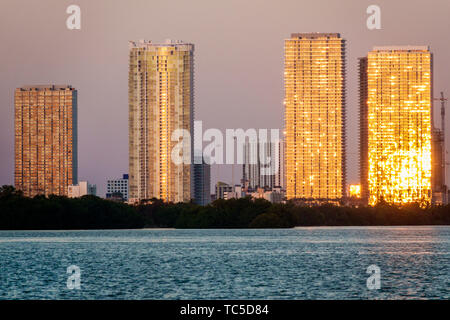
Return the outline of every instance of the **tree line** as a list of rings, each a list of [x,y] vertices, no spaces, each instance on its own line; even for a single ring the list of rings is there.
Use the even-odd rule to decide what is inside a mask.
[[[327,204],[318,206],[301,206],[289,201],[284,204],[274,204],[262,199],[245,198],[225,200],[219,199],[206,206],[202,206],[191,203],[167,203],[157,199],[150,199],[135,206],[103,199],[95,196],[85,196],[78,198],[51,195],[47,197],[43,196],[25,197],[22,192],[11,186],[2,186],[0,190],[0,230],[34,230],[101,229],[125,229],[161,227],[168,228],[291,228],[297,226],[382,226],[405,225],[450,225],[450,205],[422,208],[417,204],[394,206],[382,202],[373,207],[350,207]]]

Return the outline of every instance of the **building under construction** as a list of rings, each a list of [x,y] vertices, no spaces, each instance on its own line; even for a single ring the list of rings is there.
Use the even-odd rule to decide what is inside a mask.
[[[445,181],[445,168],[446,164],[445,159],[445,102],[446,100],[442,91],[440,97],[441,98],[433,99],[441,102],[441,124],[440,128],[436,128],[433,121],[432,140],[432,203],[436,205],[444,204],[448,203],[447,187]]]

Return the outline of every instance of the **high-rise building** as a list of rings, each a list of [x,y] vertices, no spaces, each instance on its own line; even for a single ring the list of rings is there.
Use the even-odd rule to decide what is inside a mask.
[[[367,57],[363,57],[359,59],[359,83],[360,81],[359,91],[359,159],[360,192],[363,204],[368,204],[369,195],[368,182],[368,113],[367,100],[368,102],[367,81]]]
[[[210,164],[206,163],[202,157],[201,159],[193,164],[194,174],[193,182],[194,186],[194,192],[193,198],[195,203],[203,206],[208,204],[211,202],[210,183],[211,183],[210,174],[211,168]]]
[[[252,190],[260,188],[273,189],[275,186],[285,188],[284,169],[284,143],[281,139],[276,141],[258,142],[246,141],[243,146],[243,171],[242,180],[246,182],[248,187]]]
[[[432,204],[437,205],[448,204],[448,194],[445,176],[446,176],[446,164],[445,131],[445,105],[446,99],[443,92],[441,92],[440,97],[432,100],[440,100],[441,104],[440,117],[441,122],[439,128],[435,126],[435,122],[432,123],[432,142],[431,146],[432,156],[431,154],[432,162],[432,177],[431,181],[432,185]]]
[[[345,136],[345,40],[337,33],[296,33],[291,35],[290,39],[285,40],[285,70],[284,74],[285,88],[285,137],[286,193],[287,199],[302,198],[321,200],[336,200],[341,198],[346,194],[345,183],[346,179]]]
[[[376,47],[368,53],[367,57],[360,60],[361,100],[360,128],[361,132],[361,163],[360,163],[362,194],[367,196],[369,205],[373,205],[382,200],[392,204],[403,204],[413,202],[418,202],[424,205],[431,202],[431,179],[432,175],[431,150],[432,120],[432,55],[427,46],[391,46],[389,47]]]
[[[69,185],[77,184],[77,90],[67,85],[45,85],[41,86],[24,86],[15,90],[15,186],[24,192],[24,195],[32,197],[39,194],[48,195],[52,194],[59,195],[67,195]]]
[[[243,158],[244,162],[242,168],[242,181],[246,181],[245,182],[248,188],[253,189],[260,187],[260,177],[259,154],[259,147],[257,141],[246,141],[243,147]]]
[[[106,198],[109,199],[113,199],[119,198],[123,200],[124,201],[128,201],[129,197],[129,175],[127,174],[123,174],[122,178],[116,179],[111,179],[107,180],[107,187]]]
[[[286,185],[285,164],[285,144],[284,140],[280,140],[278,144],[278,156],[279,154],[278,169],[275,175],[275,187],[280,187],[282,191],[286,191]]]
[[[193,96],[194,45],[180,42],[168,41],[164,44],[154,44],[148,41],[130,42],[129,61],[129,193],[130,201],[155,198],[173,202],[190,201],[192,192],[192,166],[190,160],[179,164],[172,159],[173,150],[179,141],[171,141],[174,130],[185,130],[193,136]],[[191,146],[188,158],[193,154],[193,143],[189,142]],[[187,158],[186,151],[182,157]],[[182,150],[186,149],[184,144]]]

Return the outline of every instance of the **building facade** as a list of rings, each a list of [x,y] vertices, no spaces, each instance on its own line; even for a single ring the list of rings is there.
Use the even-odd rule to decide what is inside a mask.
[[[85,195],[96,195],[96,191],[97,191],[96,185],[92,185],[87,182],[89,181],[81,181],[77,184],[68,186],[68,192],[67,196],[70,198],[74,198],[81,197]]]
[[[226,199],[226,195],[229,193],[233,192],[233,187],[229,185],[226,183],[220,181],[216,183],[215,190],[215,199]]]
[[[274,186],[276,187],[280,187],[283,192],[287,191],[286,190],[286,184],[285,163],[285,144],[284,140],[280,140],[278,144],[278,153],[279,157],[278,166],[278,170],[276,170],[275,177],[275,181]]]
[[[368,204],[369,197],[368,178],[368,107],[367,102],[368,102],[367,79],[367,57],[363,57],[359,59],[359,132],[359,167],[360,187],[361,199],[364,204]]]
[[[129,175],[127,174],[123,174],[122,178],[117,179],[113,179],[107,180],[107,187],[106,198],[109,199],[116,198],[120,198],[124,201],[128,201],[129,197]]]
[[[342,198],[345,194],[346,173],[345,142],[345,40],[337,33],[294,33],[289,39],[285,40],[285,68],[284,72],[285,92],[285,136],[286,194],[287,199],[302,198],[324,200],[334,200]]]
[[[194,193],[193,198],[195,203],[203,206],[209,204],[211,201],[211,196],[210,189],[211,180],[210,176],[211,168],[210,164],[207,164],[203,159],[197,163],[193,163],[194,175],[193,179],[194,189]]]
[[[77,184],[77,90],[67,85],[45,85],[41,86],[26,86],[15,89],[15,187],[23,191],[24,195],[32,197],[39,194],[46,195],[67,195],[69,185]]]
[[[194,45],[180,42],[169,41],[164,44],[156,44],[146,41],[130,42],[129,61],[129,182],[129,200],[136,200],[156,198],[173,202],[189,201],[192,196],[192,171],[191,160],[178,164],[172,159],[172,151],[179,141],[172,141],[173,130],[185,130],[193,136],[193,96]],[[185,143],[181,149],[183,156],[191,158],[193,142]]]
[[[362,96],[360,109],[362,110],[360,117],[361,141],[361,161],[360,165],[362,194],[367,196],[369,205],[374,205],[382,200],[392,204],[402,204],[414,202],[418,202],[425,205],[431,202],[431,180],[432,174],[431,151],[432,127],[432,55],[427,46],[394,46],[390,47],[376,47],[364,58],[360,60],[361,80],[360,91]]]
[[[436,205],[448,204],[448,192],[446,182],[446,164],[445,131],[445,105],[446,99],[443,92],[440,92],[440,98],[432,99],[441,101],[440,116],[441,123],[439,128],[435,126],[436,121],[433,121],[432,126],[432,175],[432,203]]]
[[[247,187],[252,190],[255,190],[259,188],[272,189],[275,187],[280,187],[285,189],[284,162],[284,143],[281,139],[276,141],[258,142],[245,141],[243,148],[243,167],[242,181],[244,181]]]

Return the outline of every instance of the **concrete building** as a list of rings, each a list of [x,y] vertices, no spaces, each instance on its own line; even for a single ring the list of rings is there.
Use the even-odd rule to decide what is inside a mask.
[[[414,202],[418,202],[424,205],[431,203],[432,177],[432,164],[431,159],[432,141],[432,54],[427,46],[390,46],[388,47],[376,47],[368,53],[367,57],[360,59],[360,111],[360,146],[361,160],[360,164],[362,197],[367,199],[369,205],[375,205],[378,201],[383,200],[392,204],[402,204]]]
[[[286,191],[286,180],[285,159],[285,144],[284,140],[280,140],[278,144],[278,149],[279,149],[278,153],[279,157],[278,166],[278,170],[276,170],[274,187],[281,187],[281,191]]]
[[[231,191],[225,191],[224,194],[224,199],[227,200],[233,199],[237,199],[245,197],[245,193],[241,185],[236,185],[229,190]]]
[[[80,197],[86,195],[96,195],[96,185],[92,185],[87,182],[89,181],[81,181],[77,184],[68,186],[68,190],[67,194],[69,198],[75,198]]]
[[[164,44],[154,44],[149,41],[130,42],[129,59],[129,196],[131,201],[156,198],[172,202],[187,202],[192,198],[193,190],[192,168],[190,157],[193,153],[191,140],[185,142],[180,151],[183,160],[190,159],[180,163],[172,159],[172,151],[179,141],[172,141],[171,137],[175,130],[186,130],[193,138],[194,92],[194,45],[180,42],[168,41]]]
[[[447,192],[447,188],[445,180],[445,144],[444,133],[441,129],[433,128],[432,133],[432,142],[431,146],[432,150],[432,175],[431,179],[432,183],[432,203],[437,205],[448,204]]]
[[[233,190],[232,186],[229,185],[223,182],[220,182],[220,181],[216,183],[215,190],[215,199],[225,199],[225,194],[229,192],[232,192]]]
[[[210,176],[211,166],[203,160],[197,162],[201,162],[203,163],[193,164],[194,174],[193,178],[194,190],[194,194],[193,198],[195,203],[201,205],[205,205],[210,204],[211,200],[210,188],[211,180]]]
[[[59,195],[67,195],[69,185],[77,184],[77,90],[67,85],[44,85],[40,86],[24,86],[15,90],[15,167],[14,173],[15,187],[23,191],[25,196],[32,197],[39,194],[48,195],[52,194]]]
[[[271,189],[277,186],[285,187],[284,148],[284,141],[270,141],[262,143],[246,141],[244,145],[244,159],[242,181],[245,181],[247,187],[251,190],[255,190],[258,188],[262,188]]]
[[[122,178],[117,179],[113,179],[107,180],[107,187],[106,198],[109,199],[114,199],[119,200],[128,201],[129,197],[129,175],[127,174],[123,174]]]
[[[448,192],[446,182],[446,159],[445,136],[445,103],[447,100],[444,96],[443,92],[440,93],[440,98],[433,99],[441,102],[440,115],[441,125],[440,123],[440,128],[435,127],[435,120],[432,124],[433,127],[432,132],[432,176],[432,203],[436,205],[443,205],[448,204]]]
[[[277,187],[270,190],[266,190],[263,188],[259,188],[254,192],[250,194],[252,198],[257,199],[264,199],[273,203],[279,203],[283,202],[285,196],[285,192],[279,187]]]
[[[286,190],[288,199],[303,198],[324,201],[336,200],[345,196],[346,189],[345,126],[346,111],[345,92],[345,40],[337,33],[293,33],[290,38],[285,40],[285,66],[284,73],[285,95],[285,136]]]

